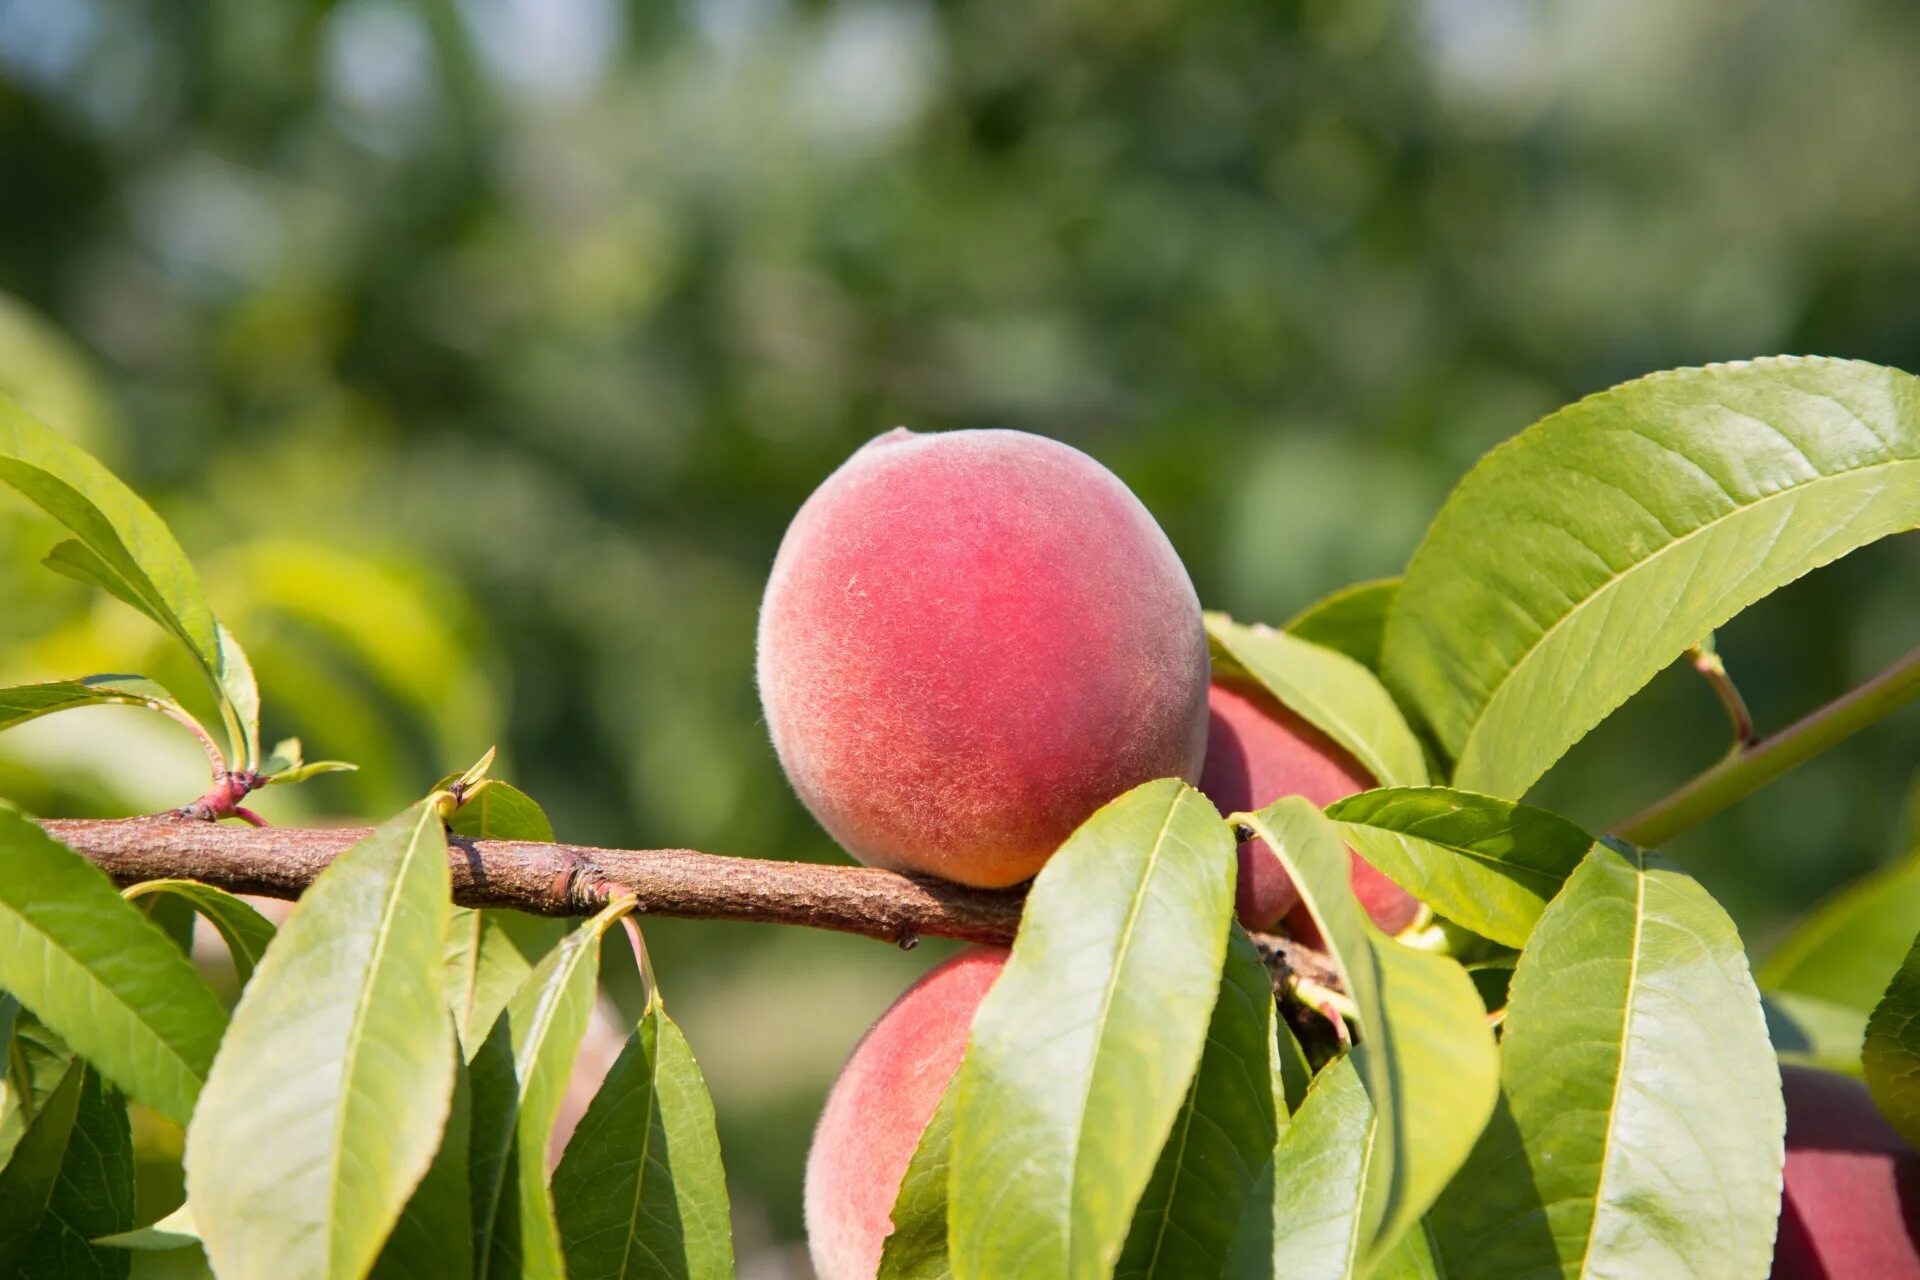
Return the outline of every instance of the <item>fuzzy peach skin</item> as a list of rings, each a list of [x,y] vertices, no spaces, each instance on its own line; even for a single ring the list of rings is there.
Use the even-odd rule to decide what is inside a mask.
[[[863,863],[985,887],[1004,887],[1031,877],[1064,839],[1098,807],[1137,784],[1165,776],[1197,779],[1205,745],[1208,656],[1199,603],[1184,567],[1159,526],[1126,486],[1092,458],[1062,443],[1015,431],[976,430],[920,435],[898,429],[862,447],[809,497],[784,535],[763,601],[758,632],[757,680],[774,747],[800,798],[838,842]]]
[[[899,1189],[921,1135],[960,1062],[974,1014],[1008,958],[1006,949],[970,946],[935,968],[901,995],[860,1041],[831,1091],[813,1139],[805,1174],[804,1207],[811,1259],[820,1280],[874,1280]]]
[[[1199,787],[1223,814],[1255,811],[1285,796],[1300,795],[1319,807],[1377,785],[1363,767],[1344,749],[1284,706],[1258,685],[1239,679],[1214,680],[1209,692],[1209,739]],[[1256,930],[1269,930],[1285,916],[1294,935],[1313,942],[1319,935],[1291,880],[1264,840],[1255,839],[1240,844],[1235,908],[1243,927]],[[1352,889],[1374,922],[1392,934],[1409,926],[1419,911],[1418,901],[1355,853],[1351,871]]]
[[[1782,1069],[1787,1118],[1784,1194],[1772,1272],[1773,1280],[1840,1280],[1845,1277],[1879,1280],[1920,1280],[1920,1154],[1903,1141],[1878,1111],[1865,1085],[1850,1077],[1789,1065]]]

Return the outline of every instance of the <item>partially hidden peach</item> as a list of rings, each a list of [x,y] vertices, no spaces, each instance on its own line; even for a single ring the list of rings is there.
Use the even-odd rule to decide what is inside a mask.
[[[1880,1114],[1866,1086],[1854,1078],[1802,1067],[1785,1066],[1782,1073],[1787,1118],[1784,1193],[1772,1274],[1774,1280],[1839,1280],[1843,1277],[1871,1277],[1875,1280],[1920,1280],[1920,1157]]]
[[[1374,780],[1351,754],[1257,685],[1238,678],[1215,679],[1209,691],[1209,735],[1200,788],[1223,813],[1257,810],[1283,797],[1299,795],[1319,807],[1376,785]],[[1266,931],[1285,918],[1293,934],[1314,942],[1320,935],[1287,872],[1263,840],[1256,838],[1240,844],[1235,908],[1243,926]],[[1354,853],[1350,872],[1353,891],[1376,924],[1393,934],[1407,928],[1419,913],[1419,901]]]
[[[1185,568],[1152,516],[1115,475],[1076,448],[1018,431],[980,430],[918,435],[900,429],[868,443],[822,484],[800,509],[781,544],[763,601],[758,632],[757,679],[774,747],[800,798],[843,847],[864,863],[985,887],[1007,886],[1031,877],[1065,838],[1098,807],[1139,783],[1167,776],[1196,780],[1205,748],[1208,657],[1199,604]]]
[[[873,1280],[900,1187],[922,1133],[961,1060],[974,1014],[1008,958],[1005,949],[972,946],[942,963],[904,992],[861,1039],[832,1089],[815,1132],[806,1167],[804,1205],[810,1253],[819,1280]]]

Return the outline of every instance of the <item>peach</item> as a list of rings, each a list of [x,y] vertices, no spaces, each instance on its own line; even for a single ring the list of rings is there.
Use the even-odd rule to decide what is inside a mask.
[[[809,1152],[804,1183],[804,1208],[811,1258],[820,1280],[872,1280],[876,1273],[898,1192],[921,1135],[960,1062],[974,1014],[1008,958],[1006,949],[970,946],[932,970],[901,995],[859,1042],[829,1095]]]
[[[1200,788],[1223,813],[1257,810],[1285,796],[1300,795],[1319,807],[1377,785],[1362,765],[1332,739],[1280,704],[1266,689],[1241,678],[1216,679],[1209,690],[1209,737]],[[1285,917],[1292,933],[1313,942],[1319,935],[1289,876],[1263,840],[1257,838],[1240,844],[1235,909],[1244,927],[1267,931]],[[1410,925],[1419,911],[1418,901],[1355,853],[1352,857],[1351,884],[1363,907],[1378,926],[1394,934]]]
[[[1915,1280],[1920,1277],[1920,1157],[1880,1114],[1865,1085],[1847,1076],[1789,1065],[1782,1069],[1787,1118],[1784,1195],[1774,1257],[1773,1280],[1824,1280],[1841,1277],[1872,1277],[1876,1280]]]
[[[800,798],[840,844],[863,863],[998,888],[1030,878],[1065,838],[1098,807],[1137,784],[1163,777],[1197,778],[1205,747],[1208,656],[1199,604],[1188,575],[1166,536],[1131,491],[1099,463],[1069,446],[1017,431],[977,430],[921,435],[898,429],[863,446],[810,496],[783,537],[762,603],[756,673],[773,745]]]

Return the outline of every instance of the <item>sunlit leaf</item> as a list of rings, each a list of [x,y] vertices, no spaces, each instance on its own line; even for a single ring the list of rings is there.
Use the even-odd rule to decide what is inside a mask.
[[[1624,853],[1597,846],[1540,920],[1515,970],[1502,1044],[1501,1105],[1472,1157],[1436,1207],[1431,1221],[1450,1277],[1517,1276],[1764,1277],[1769,1269],[1781,1184],[1784,1117],[1777,1066],[1739,939],[1728,916],[1696,882],[1643,853]]]
[[[564,1275],[563,1253],[546,1176],[546,1148],[593,1005],[602,935],[630,906],[617,902],[578,927],[542,959],[511,999],[486,1040],[469,1058],[474,1107],[470,1170],[473,1204],[474,1257],[477,1280]]]
[[[55,681],[0,689],[0,729],[8,728],[58,711],[96,705],[137,705],[179,711],[178,705],[163,687],[140,676],[108,674],[71,681]]]
[[[1869,1015],[1862,1010],[1794,992],[1762,992],[1762,1003],[1768,1034],[1781,1063],[1806,1066],[1862,1077],[1862,1054]]]
[[[436,810],[422,803],[377,828],[322,870],[266,952],[237,1009],[186,1142],[189,1197],[212,1264],[224,1279],[363,1276],[439,1147],[453,1088],[453,1031],[445,1010],[443,966],[450,888],[444,832]]]
[[[1865,1078],[1881,1111],[1908,1142],[1920,1146],[1920,938],[1916,939],[1866,1026],[1862,1059]]]
[[[1455,490],[1413,558],[1390,611],[1382,653],[1386,682],[1427,724],[1455,763],[1454,786],[1517,798],[1578,740],[1687,648],[1761,597],[1861,545],[1920,524],[1920,385],[1909,374],[1865,363],[1825,359],[1777,358],[1655,374],[1594,395],[1551,415],[1483,459]]]
[[[1499,1061],[1479,996],[1465,971],[1450,958],[1411,949],[1383,935],[1367,918],[1350,888],[1350,859],[1338,828],[1306,800],[1292,796],[1244,819],[1264,838],[1289,871],[1358,1010],[1365,1052],[1359,1061],[1377,1111],[1363,1255],[1370,1259],[1387,1250],[1429,1207],[1468,1154],[1495,1106]]]
[[[171,940],[122,897],[104,873],[12,809],[0,809],[0,984],[127,1094],[181,1124],[193,1111],[228,1018],[218,999]]]
[[[1795,992],[1865,1011],[1874,1009],[1907,954],[1920,914],[1920,857],[1911,857],[1856,881],[1820,905],[1757,966],[1760,985],[1770,991]]]
[[[215,887],[190,880],[167,879],[143,882],[130,888],[124,896],[135,901],[151,896],[164,896],[176,899],[213,924],[227,946],[241,984],[246,984],[275,935],[275,926],[257,910],[237,897]]]
[[[194,1222],[191,1207],[184,1205],[148,1226],[97,1238],[94,1243],[139,1251],[163,1252],[181,1248],[198,1247],[201,1243],[198,1229]]]
[[[1422,786],[1429,780],[1422,748],[1388,692],[1373,673],[1349,656],[1267,627],[1241,625],[1220,614],[1208,614],[1207,627],[1219,672],[1238,670],[1265,688],[1281,703],[1343,746],[1383,786]]]
[[[730,1280],[734,1273],[729,1202],[711,1100],[687,1040],[655,997],[570,1139],[551,1184],[569,1280]]]
[[[893,1228],[884,1241],[876,1280],[947,1280],[952,1274],[948,1243],[948,1220],[953,1124],[956,1102],[955,1089],[949,1084],[921,1135],[907,1169],[890,1216]]]
[[[1499,799],[1440,787],[1379,789],[1342,799],[1326,808],[1354,849],[1388,877],[1452,921],[1507,946],[1521,947],[1541,912],[1593,844],[1593,838],[1576,825],[1548,811]]]
[[[1199,794],[1174,779],[1142,784],[1093,814],[1049,860],[1033,884],[1010,959],[979,1009],[957,1083],[950,1225],[953,1272],[964,1280],[1069,1280],[1110,1274],[1199,1061],[1225,952],[1233,889],[1233,841],[1227,827]]]
[[[1357,583],[1334,592],[1311,605],[1285,624],[1284,630],[1304,640],[1344,654],[1377,673],[1380,669],[1382,640],[1387,614],[1401,582],[1397,577]]]
[[[1271,979],[1248,937],[1236,926],[1232,931],[1202,1058],[1133,1220],[1116,1273],[1125,1280],[1170,1279],[1215,1274],[1223,1266],[1243,1207],[1263,1164],[1272,1157],[1276,1133],[1276,1107],[1273,1080],[1275,1004]]]

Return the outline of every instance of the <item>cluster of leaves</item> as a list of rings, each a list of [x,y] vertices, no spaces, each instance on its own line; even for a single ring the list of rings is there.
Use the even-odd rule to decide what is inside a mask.
[[[1361,760],[1383,786],[1320,810],[1297,798],[1224,818],[1187,785],[1163,779],[1121,796],[1084,824],[1034,881],[1018,939],[903,1184],[880,1270],[890,1278],[1637,1275],[1764,1276],[1779,1208],[1783,1123],[1778,1058],[1863,1072],[1894,1123],[1920,1138],[1920,944],[1909,935],[1920,872],[1906,865],[1822,908],[1754,980],[1732,920],[1695,880],[1655,855],[1520,801],[1562,753],[1663,667],[1766,592],[1868,541],[1920,525],[1920,379],[1858,362],[1777,360],[1656,375],[1572,405],[1488,456],[1450,499],[1402,578],[1342,592],[1280,630],[1209,618],[1216,667],[1254,680]],[[0,1274],[125,1274],[127,1249],[199,1246],[221,1275],[724,1276],[731,1268],[727,1202],[710,1104],[687,1045],[655,997],[549,1179],[545,1151],[591,1003],[600,942],[628,902],[573,928],[450,907],[445,832],[550,839],[538,807],[479,767],[379,828],[325,871],[280,930],[209,887],[167,881],[117,893],[97,870],[21,816],[0,810],[0,962],[10,1066],[0,1125]],[[1285,864],[1314,920],[1338,983],[1294,982],[1283,1006],[1257,945],[1232,921],[1236,827],[1258,833]],[[101,584],[162,620],[192,590],[154,587],[152,546],[177,549],[144,507],[64,455],[58,461],[121,505],[75,506],[72,480],[28,490],[93,547]],[[187,1206],[155,1226],[131,1232],[126,1098],[186,1126]],[[161,926],[160,903],[185,903],[221,932],[246,983],[231,1020]],[[1348,887],[1349,845],[1423,900],[1430,919],[1400,939],[1375,929]],[[209,677],[223,691],[241,661],[210,624]],[[251,684],[228,698],[231,750],[246,751]],[[0,474],[42,476],[17,459],[41,441],[17,431]]]

